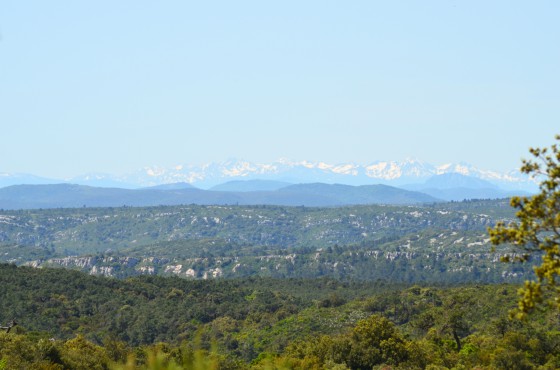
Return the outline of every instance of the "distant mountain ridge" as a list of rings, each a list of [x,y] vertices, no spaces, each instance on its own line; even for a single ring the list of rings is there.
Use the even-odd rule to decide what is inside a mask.
[[[243,192],[202,190],[192,187],[184,188],[150,188],[138,189],[102,188],[71,184],[55,184],[53,185],[17,185],[0,188],[0,209],[73,208],[90,207],[150,206],[187,204],[210,205],[273,205],[296,206],[334,206],[364,204],[413,204],[438,202],[437,198],[421,193],[383,185],[352,186],[346,185],[312,184],[289,185],[278,190],[266,191],[249,191]]]
[[[461,201],[465,199],[494,199],[510,197],[516,195],[521,196],[526,195],[530,195],[530,192],[519,190],[505,190],[490,182],[482,179],[468,176],[457,173],[447,173],[439,175],[435,175],[422,184],[411,184],[402,186],[402,188],[413,191],[418,191],[446,201]]]
[[[143,189],[160,190],[176,190],[189,189],[193,189],[197,188],[188,183],[184,182],[180,182],[178,183],[174,183],[157,185],[143,188]]]
[[[430,178],[424,183],[423,187],[444,189],[461,188],[484,189],[497,189],[498,186],[486,180],[479,178],[468,176],[458,173],[446,173],[442,174],[436,175]]]
[[[294,184],[286,182],[269,180],[234,180],[236,181],[231,181],[221,184],[215,186],[209,189],[215,191],[237,191],[241,192],[254,191],[271,191],[278,190],[285,187],[289,186]]]
[[[62,182],[103,187],[142,188],[175,183],[187,183],[199,188],[210,188],[227,182],[244,180],[275,181],[295,184],[320,182],[333,184],[360,185],[383,184],[394,186],[423,183],[433,176],[454,173],[487,181],[503,189],[532,191],[536,189],[535,182],[517,171],[506,173],[479,169],[466,163],[434,165],[415,159],[410,159],[403,161],[378,161],[365,165],[353,163],[330,164],[325,162],[297,161],[282,159],[271,163],[258,163],[240,160],[231,160],[219,163],[211,163],[203,165],[179,165],[171,168],[147,167],[132,173],[117,176],[106,174],[90,174],[63,180],[54,180],[19,174],[0,174],[0,187],[22,184],[45,184]]]

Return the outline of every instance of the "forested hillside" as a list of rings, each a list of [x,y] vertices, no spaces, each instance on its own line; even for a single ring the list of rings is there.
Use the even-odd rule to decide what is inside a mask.
[[[510,220],[513,215],[507,201],[471,201],[420,206],[361,206],[325,208],[261,206],[201,206],[93,208],[11,211],[0,212],[0,259],[7,262],[35,266],[59,266],[82,270],[91,274],[124,277],[143,274],[174,275],[191,278],[259,276],[280,277],[314,277],[327,276],[370,280],[383,279],[406,282],[455,282],[478,281],[483,282],[520,281],[531,267],[499,264],[499,257],[509,252],[506,246],[492,253],[486,229],[499,220]]]

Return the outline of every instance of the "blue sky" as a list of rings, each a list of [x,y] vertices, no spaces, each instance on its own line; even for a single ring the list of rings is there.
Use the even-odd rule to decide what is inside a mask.
[[[126,173],[148,165],[169,166],[237,158],[266,163],[282,157],[300,160],[370,163],[379,160],[399,160],[412,157],[436,164],[464,161],[482,168],[504,171],[519,167],[521,157],[528,157],[528,146],[549,146],[560,129],[560,3],[556,1],[221,1],[196,2],[178,1],[0,1],[0,172],[32,173],[52,177],[69,177],[89,172]]]

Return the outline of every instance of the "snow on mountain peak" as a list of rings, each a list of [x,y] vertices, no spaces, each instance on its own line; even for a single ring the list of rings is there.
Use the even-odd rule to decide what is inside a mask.
[[[334,167],[331,165],[327,164],[323,162],[319,162],[317,166],[317,168],[321,169],[322,170],[330,170]]]
[[[366,167],[366,175],[372,178],[388,180],[393,180],[401,177],[402,173],[401,167],[395,162],[378,162],[373,164]]]
[[[343,165],[338,165],[331,168],[332,172],[339,174],[350,175],[354,176],[358,175],[359,166],[354,164],[341,164]]]
[[[166,170],[162,168],[154,167],[146,167],[145,170],[146,174],[151,177],[159,177],[165,174],[166,172]]]
[[[396,185],[423,183],[432,176],[450,173],[457,173],[486,180],[501,185],[519,187],[536,183],[518,172],[503,173],[487,170],[482,170],[465,163],[448,163],[436,166],[414,158],[407,158],[403,161],[378,161],[365,165],[348,162],[334,164],[322,161],[316,162],[306,160],[298,161],[283,158],[269,163],[257,163],[244,160],[229,159],[223,162],[216,162],[199,165],[184,164],[166,168],[156,166],[146,167],[137,172],[123,176],[112,177],[116,181],[142,187],[181,182],[189,183],[201,187],[208,187],[236,179],[250,180],[254,179],[284,181],[305,183],[314,182],[336,183],[358,185],[381,183]],[[108,175],[107,180],[112,180]]]

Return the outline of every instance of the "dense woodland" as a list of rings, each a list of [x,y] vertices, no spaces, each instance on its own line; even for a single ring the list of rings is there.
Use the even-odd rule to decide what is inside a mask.
[[[560,367],[560,336],[558,315],[548,312],[537,313],[528,321],[509,320],[508,313],[516,303],[516,287],[511,285],[407,286],[376,282],[342,282],[331,279],[281,279],[259,278],[201,280],[148,276],[119,279],[89,276],[83,273],[61,269],[39,269],[0,264],[0,288],[2,321],[14,320],[19,324],[7,333],[0,333],[0,365],[7,369],[73,369],[94,368],[133,369],[138,368],[161,369],[197,368],[233,369],[258,368],[358,369],[385,368],[500,368],[523,369],[542,368],[553,369]]]

